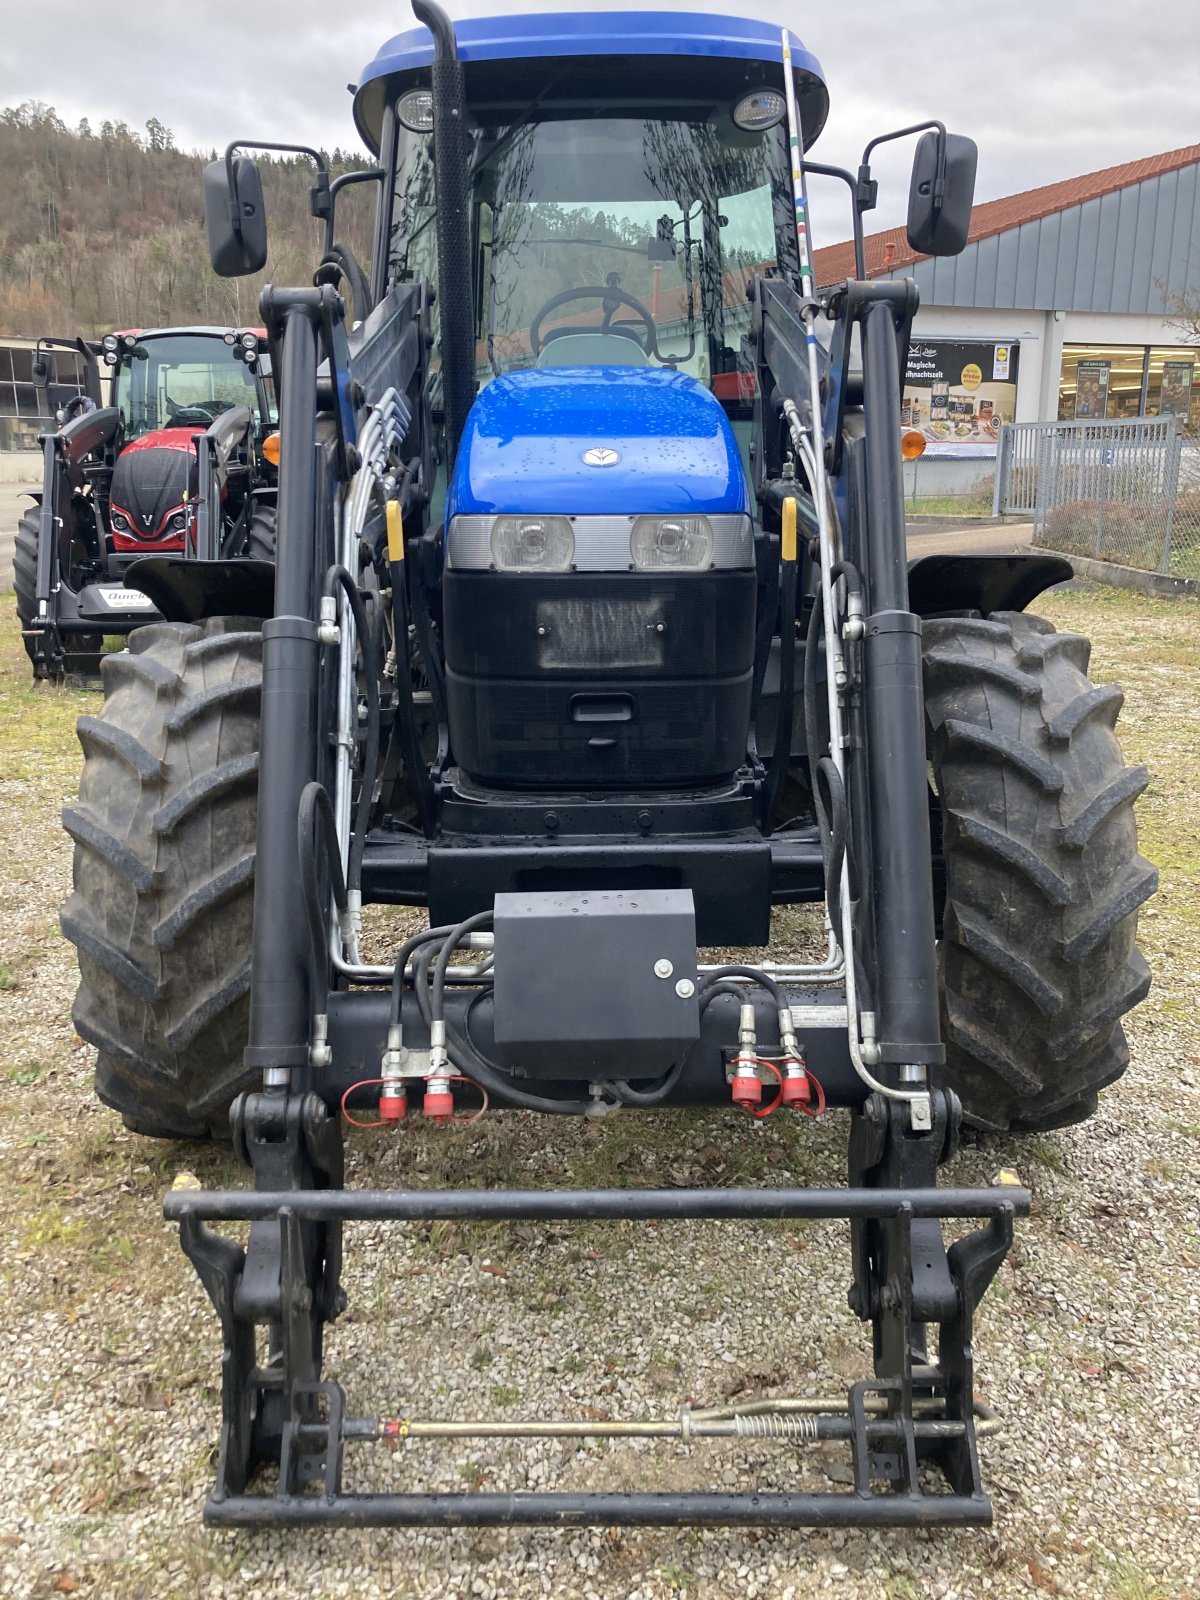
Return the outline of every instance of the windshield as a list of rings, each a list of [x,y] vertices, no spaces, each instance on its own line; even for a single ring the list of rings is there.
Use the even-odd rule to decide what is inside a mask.
[[[258,393],[254,375],[219,335],[181,334],[142,339],[113,372],[112,403],[120,409],[127,441],[159,429],[174,427],[207,428],[222,412],[239,405],[249,406],[259,420]]]
[[[786,138],[781,126],[752,134],[736,129],[728,112],[665,117],[572,115],[517,118],[509,108],[503,117],[478,112],[472,130],[472,242],[477,374],[480,381],[523,366],[612,364],[670,366],[705,381],[749,365],[740,345],[750,323],[747,288],[753,275],[796,270]],[[392,269],[399,278],[435,276],[431,153],[427,136],[401,134],[392,241]]]

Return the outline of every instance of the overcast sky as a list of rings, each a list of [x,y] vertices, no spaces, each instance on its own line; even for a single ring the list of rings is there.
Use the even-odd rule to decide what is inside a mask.
[[[785,18],[824,66],[832,103],[830,121],[814,155],[852,167],[871,134],[935,115],[980,146],[977,199],[985,200],[1200,140],[1200,0],[1160,0],[1137,7],[1123,0],[830,0],[807,6],[787,0],[622,0],[620,7],[517,0],[463,0],[449,7],[455,16],[525,10],[698,9]],[[152,115],[171,128],[180,147],[210,148],[249,135],[358,148],[346,89],[386,38],[414,24],[407,1],[331,5],[328,0],[191,0],[147,7],[141,0],[57,0],[52,4],[0,0],[0,106],[33,98],[54,105],[65,121],[121,119],[140,130]],[[910,153],[885,156],[876,165],[886,190],[871,227],[901,221]],[[814,229],[818,245],[848,233],[844,212],[814,192]]]

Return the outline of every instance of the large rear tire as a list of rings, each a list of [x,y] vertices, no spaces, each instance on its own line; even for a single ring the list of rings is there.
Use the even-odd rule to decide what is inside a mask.
[[[78,804],[64,809],[62,823],[75,841],[73,891],[60,916],[63,934],[76,945],[81,976],[72,1015],[78,1034],[97,1048],[96,1091],[139,1134],[184,1138],[226,1134],[229,1101],[254,1079],[241,1064],[248,1023],[262,651],[261,620],[221,618],[199,624],[168,623],[145,626],[131,635],[127,649],[103,660],[104,704],[100,717],[81,717],[77,728],[85,757]]]
[[[961,1095],[967,1120],[985,1130],[1044,1131],[1081,1121],[1096,1109],[1098,1092],[1124,1072],[1129,1053],[1120,1018],[1147,994],[1151,975],[1135,943],[1138,906],[1156,890],[1157,871],[1138,854],[1133,805],[1149,780],[1145,768],[1125,768],[1113,729],[1124,696],[1117,686],[1093,687],[1086,676],[1091,644],[1082,636],[1058,633],[1044,620],[1018,613],[998,613],[987,619],[932,620],[924,623],[926,704],[932,777],[940,800],[946,885],[939,957],[947,1081]]]
[[[36,583],[38,544],[40,536],[40,507],[30,507],[21,516],[14,544],[13,569],[16,608],[26,651],[31,663],[35,680],[53,680],[65,674],[94,675],[103,646],[103,634],[75,634],[71,639],[72,649],[58,657],[50,647],[52,635],[32,632],[32,623],[36,613]]]

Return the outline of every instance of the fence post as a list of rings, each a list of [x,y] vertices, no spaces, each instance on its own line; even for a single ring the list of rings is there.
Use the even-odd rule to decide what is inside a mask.
[[[1055,441],[1055,436],[1052,428],[1040,431],[1035,437],[1036,447],[1037,475],[1034,501],[1035,543],[1043,543],[1051,497],[1050,482],[1050,470],[1051,456]]]
[[[1163,574],[1169,574],[1173,522],[1178,493],[1182,454],[1182,440],[1177,430],[1177,420],[1174,414],[1169,414],[1166,457],[1167,463],[1164,486],[1166,505],[1163,554],[1160,570]]]
[[[997,466],[995,475],[992,516],[999,519],[1006,497],[1007,459],[1007,449],[1009,441],[1009,425],[1002,422],[997,448]]]
[[[1098,456],[1098,474],[1099,486],[1097,524],[1095,548],[1095,556],[1097,560],[1103,559],[1102,553],[1105,522],[1105,513],[1108,500],[1111,480],[1111,466],[1106,458],[1110,453],[1110,448],[1102,443],[1097,446]]]

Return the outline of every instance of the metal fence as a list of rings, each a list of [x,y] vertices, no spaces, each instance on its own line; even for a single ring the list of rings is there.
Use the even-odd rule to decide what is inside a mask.
[[[1098,422],[1089,421],[1004,425],[998,447],[993,513],[1031,516],[1035,525],[1034,542],[1043,547],[1175,576],[1200,578],[1200,445],[1180,437],[1174,416]]]

